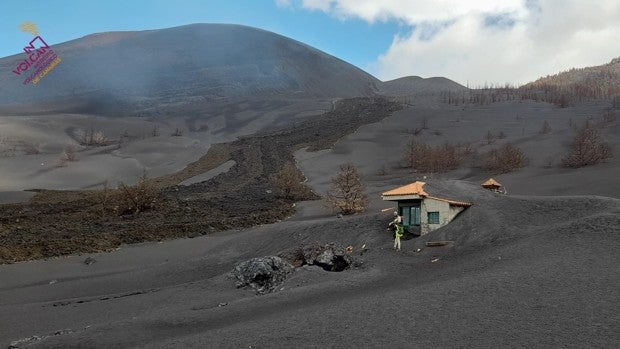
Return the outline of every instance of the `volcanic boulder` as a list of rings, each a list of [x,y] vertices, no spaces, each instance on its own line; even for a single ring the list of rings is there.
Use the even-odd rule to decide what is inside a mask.
[[[237,264],[231,273],[231,277],[235,278],[237,288],[249,286],[255,290],[257,294],[265,294],[273,291],[286,279],[287,275],[293,271],[293,266],[279,257],[275,256],[269,256],[267,257],[253,258],[244,262]]]
[[[303,265],[315,265],[320,267],[327,271],[339,272],[348,269],[353,262],[352,258],[345,248],[333,243],[331,243],[326,245],[312,244],[289,250],[281,252],[279,256],[286,260],[292,265],[296,267],[299,267]]]

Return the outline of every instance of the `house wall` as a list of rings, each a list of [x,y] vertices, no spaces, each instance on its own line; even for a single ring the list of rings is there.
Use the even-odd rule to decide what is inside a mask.
[[[422,201],[421,208],[421,234],[423,235],[446,225],[454,219],[458,214],[464,210],[464,207],[455,206],[443,201],[427,198]],[[428,212],[439,212],[439,224],[428,224]]]

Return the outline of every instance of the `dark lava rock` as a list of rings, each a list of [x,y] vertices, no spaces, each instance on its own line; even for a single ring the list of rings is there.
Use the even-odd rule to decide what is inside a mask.
[[[354,261],[353,259],[344,247],[339,246],[334,243],[331,243],[326,245],[314,244],[308,245],[298,248],[282,252],[278,255],[295,267],[299,267],[303,265],[315,265],[320,267],[327,271],[339,272],[348,269]]]
[[[273,291],[286,279],[287,275],[293,271],[293,266],[279,257],[273,256],[267,256],[269,257],[254,258],[236,265],[230,276],[236,279],[236,285],[238,288],[248,286],[256,290],[257,294],[265,294]]]

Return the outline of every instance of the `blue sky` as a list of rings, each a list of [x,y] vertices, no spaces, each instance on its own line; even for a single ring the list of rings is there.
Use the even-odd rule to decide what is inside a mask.
[[[275,32],[308,44],[349,62],[363,69],[368,70],[377,57],[388,49],[395,34],[403,30],[403,26],[396,21],[371,24],[361,19],[353,18],[342,20],[320,11],[309,11],[299,8],[277,6],[274,0],[231,0],[227,1],[203,0],[150,1],[122,0],[90,1],[86,0],[28,1],[17,1],[1,0],[0,5],[0,57],[21,53],[21,49],[32,38],[31,34],[21,32],[19,25],[26,21],[35,22],[42,37],[50,44],[60,43],[94,33],[112,31],[157,29],[178,26],[193,23],[233,23],[257,27]]]
[[[330,0],[84,0],[0,0],[0,57],[20,53],[25,44],[31,39],[31,35],[20,31],[19,24],[28,21],[36,23],[44,39],[51,45],[94,33],[110,31],[160,29],[194,23],[232,23],[252,26],[272,31],[306,43],[353,64],[384,80],[413,75],[424,77],[442,76],[470,86],[511,83],[517,85],[575,67],[601,65],[620,55],[620,0]]]

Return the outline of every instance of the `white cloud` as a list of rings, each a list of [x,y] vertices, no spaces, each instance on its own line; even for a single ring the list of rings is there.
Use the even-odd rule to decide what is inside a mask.
[[[482,11],[493,12],[503,12],[516,10],[522,8],[522,0],[431,0],[331,0],[302,0],[302,7],[309,9],[320,10],[343,17],[358,17],[370,22],[392,19],[404,20],[410,23],[429,22],[450,20],[469,13]]]
[[[290,7],[291,5],[291,0],[275,0],[277,6],[285,8],[286,7]]]
[[[464,84],[468,82],[473,86],[488,83],[500,83],[509,82],[518,84],[574,67],[600,65],[620,55],[620,0],[472,0],[468,1],[456,0],[301,0],[301,6],[309,10],[318,10],[340,18],[359,18],[369,22],[397,20],[411,26],[411,32],[404,36],[396,36],[389,49],[374,62],[369,64],[379,78],[386,80],[408,75],[433,76],[445,76]]]

